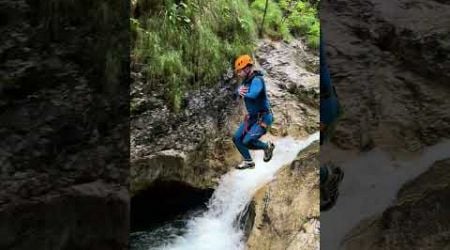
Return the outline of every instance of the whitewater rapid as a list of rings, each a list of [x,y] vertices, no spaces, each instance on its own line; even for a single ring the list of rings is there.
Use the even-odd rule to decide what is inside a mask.
[[[256,191],[275,177],[277,171],[283,166],[292,162],[299,152],[315,141],[319,140],[319,133],[315,133],[302,141],[297,141],[291,138],[283,138],[274,142],[276,146],[272,160],[267,163],[263,162],[263,151],[257,151],[252,152],[256,165],[255,169],[237,170],[233,169],[222,177],[213,195],[208,204],[208,209],[203,213],[190,219],[187,223],[186,233],[181,236],[176,236],[174,241],[168,244],[161,246],[155,249],[186,250],[235,250],[244,249],[245,245],[244,232],[240,229],[239,225],[236,221],[246,209]]]

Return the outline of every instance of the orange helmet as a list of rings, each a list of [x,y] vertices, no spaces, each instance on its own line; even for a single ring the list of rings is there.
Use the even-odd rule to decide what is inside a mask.
[[[248,55],[242,55],[237,58],[235,62],[235,71],[236,71],[240,70],[244,68],[248,65],[253,65],[253,63],[252,58]]]

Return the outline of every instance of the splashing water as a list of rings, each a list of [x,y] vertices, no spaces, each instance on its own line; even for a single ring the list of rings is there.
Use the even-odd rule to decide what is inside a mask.
[[[187,223],[185,233],[181,236],[177,236],[173,242],[164,245],[153,249],[188,250],[201,250],[205,249],[226,250],[244,249],[245,245],[244,237],[244,233],[236,221],[246,209],[256,191],[265,184],[271,181],[275,176],[277,171],[283,166],[293,161],[299,152],[315,141],[319,139],[319,133],[315,133],[303,141],[297,141],[291,138],[286,138],[280,139],[275,142],[276,147],[271,161],[267,163],[262,161],[263,155],[263,151],[254,151],[253,154],[256,165],[255,169],[237,170],[233,170],[223,176],[220,181],[218,186],[209,202],[207,211],[200,215],[192,218]]]

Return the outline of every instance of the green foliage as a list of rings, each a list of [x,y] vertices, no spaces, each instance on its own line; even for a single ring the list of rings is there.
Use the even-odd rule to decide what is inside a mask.
[[[309,48],[310,47],[316,49],[318,49],[320,44],[320,24],[318,20],[313,23],[308,32],[307,39]]]
[[[320,25],[317,12],[317,7],[318,1],[296,0],[278,0],[280,1],[269,0],[269,1],[263,32],[273,38],[283,39],[289,41],[292,36],[301,36],[305,37],[309,46],[315,49],[318,49],[320,31],[319,31]],[[266,0],[255,0],[251,5],[252,11],[257,24],[260,25],[263,17]]]
[[[163,90],[166,99],[175,111],[181,110],[182,101],[185,91],[216,83],[225,70],[231,66],[236,56],[245,53],[252,53],[257,36],[257,32],[262,21],[266,0],[255,0],[249,5],[247,0],[133,0],[132,5],[134,15],[130,20],[132,47],[132,67],[138,67],[140,72],[144,72],[148,85],[145,91]],[[317,48],[319,41],[319,22],[317,16],[317,1],[309,0],[269,0],[263,32],[274,39],[283,39],[288,41],[294,36],[301,36],[305,37],[310,47]],[[109,15],[104,14],[104,19],[109,19]]]
[[[268,5],[267,12],[265,17],[263,29],[263,33],[264,33],[271,37],[275,39],[279,39],[290,40],[291,36],[289,30],[289,28],[285,22],[283,22],[283,14],[282,10],[279,5],[272,0],[268,0]],[[266,2],[266,0],[255,0],[251,5],[252,12],[255,20],[258,26],[261,25],[263,19]]]
[[[181,51],[166,51],[168,52],[156,56],[157,58],[155,68],[164,76],[166,76],[166,81],[168,85],[166,95],[166,99],[171,103],[173,108],[176,112],[180,110],[182,97],[184,90],[183,79],[189,76],[189,71],[183,64]],[[152,71],[152,66],[148,67],[148,71]]]
[[[291,32],[295,35],[301,35],[306,36],[307,41],[309,46],[314,48],[318,48],[320,32],[320,25],[317,13],[317,9],[308,2],[307,1],[303,2],[302,1],[295,3],[295,6],[289,10],[290,12],[287,18],[288,25]]]
[[[295,36],[305,36],[309,46],[317,50],[319,44],[320,28],[320,23],[317,12],[318,12],[318,1],[310,1],[301,0],[303,1],[287,0],[280,0],[280,4],[281,8],[285,13],[286,19],[287,24],[291,33]]]
[[[132,61],[134,65],[141,65],[144,69],[145,76],[150,84],[150,90],[157,88],[164,89],[164,95],[175,111],[180,110],[183,97],[185,90],[215,84],[220,77],[240,53],[251,53],[256,39],[256,31],[254,22],[246,1],[242,0],[195,0],[176,1],[170,0],[158,0],[166,7],[149,15],[141,15],[130,20],[132,41]]]

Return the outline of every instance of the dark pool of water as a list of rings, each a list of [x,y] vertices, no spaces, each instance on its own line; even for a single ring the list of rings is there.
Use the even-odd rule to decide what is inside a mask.
[[[184,235],[187,231],[187,224],[190,219],[194,217],[198,216],[203,213],[206,209],[202,208],[200,209],[192,210],[183,215],[178,216],[176,219],[162,223],[158,225],[153,226],[144,230],[133,232],[130,235],[130,250],[140,250],[159,249],[163,246],[175,241],[176,238]]]

